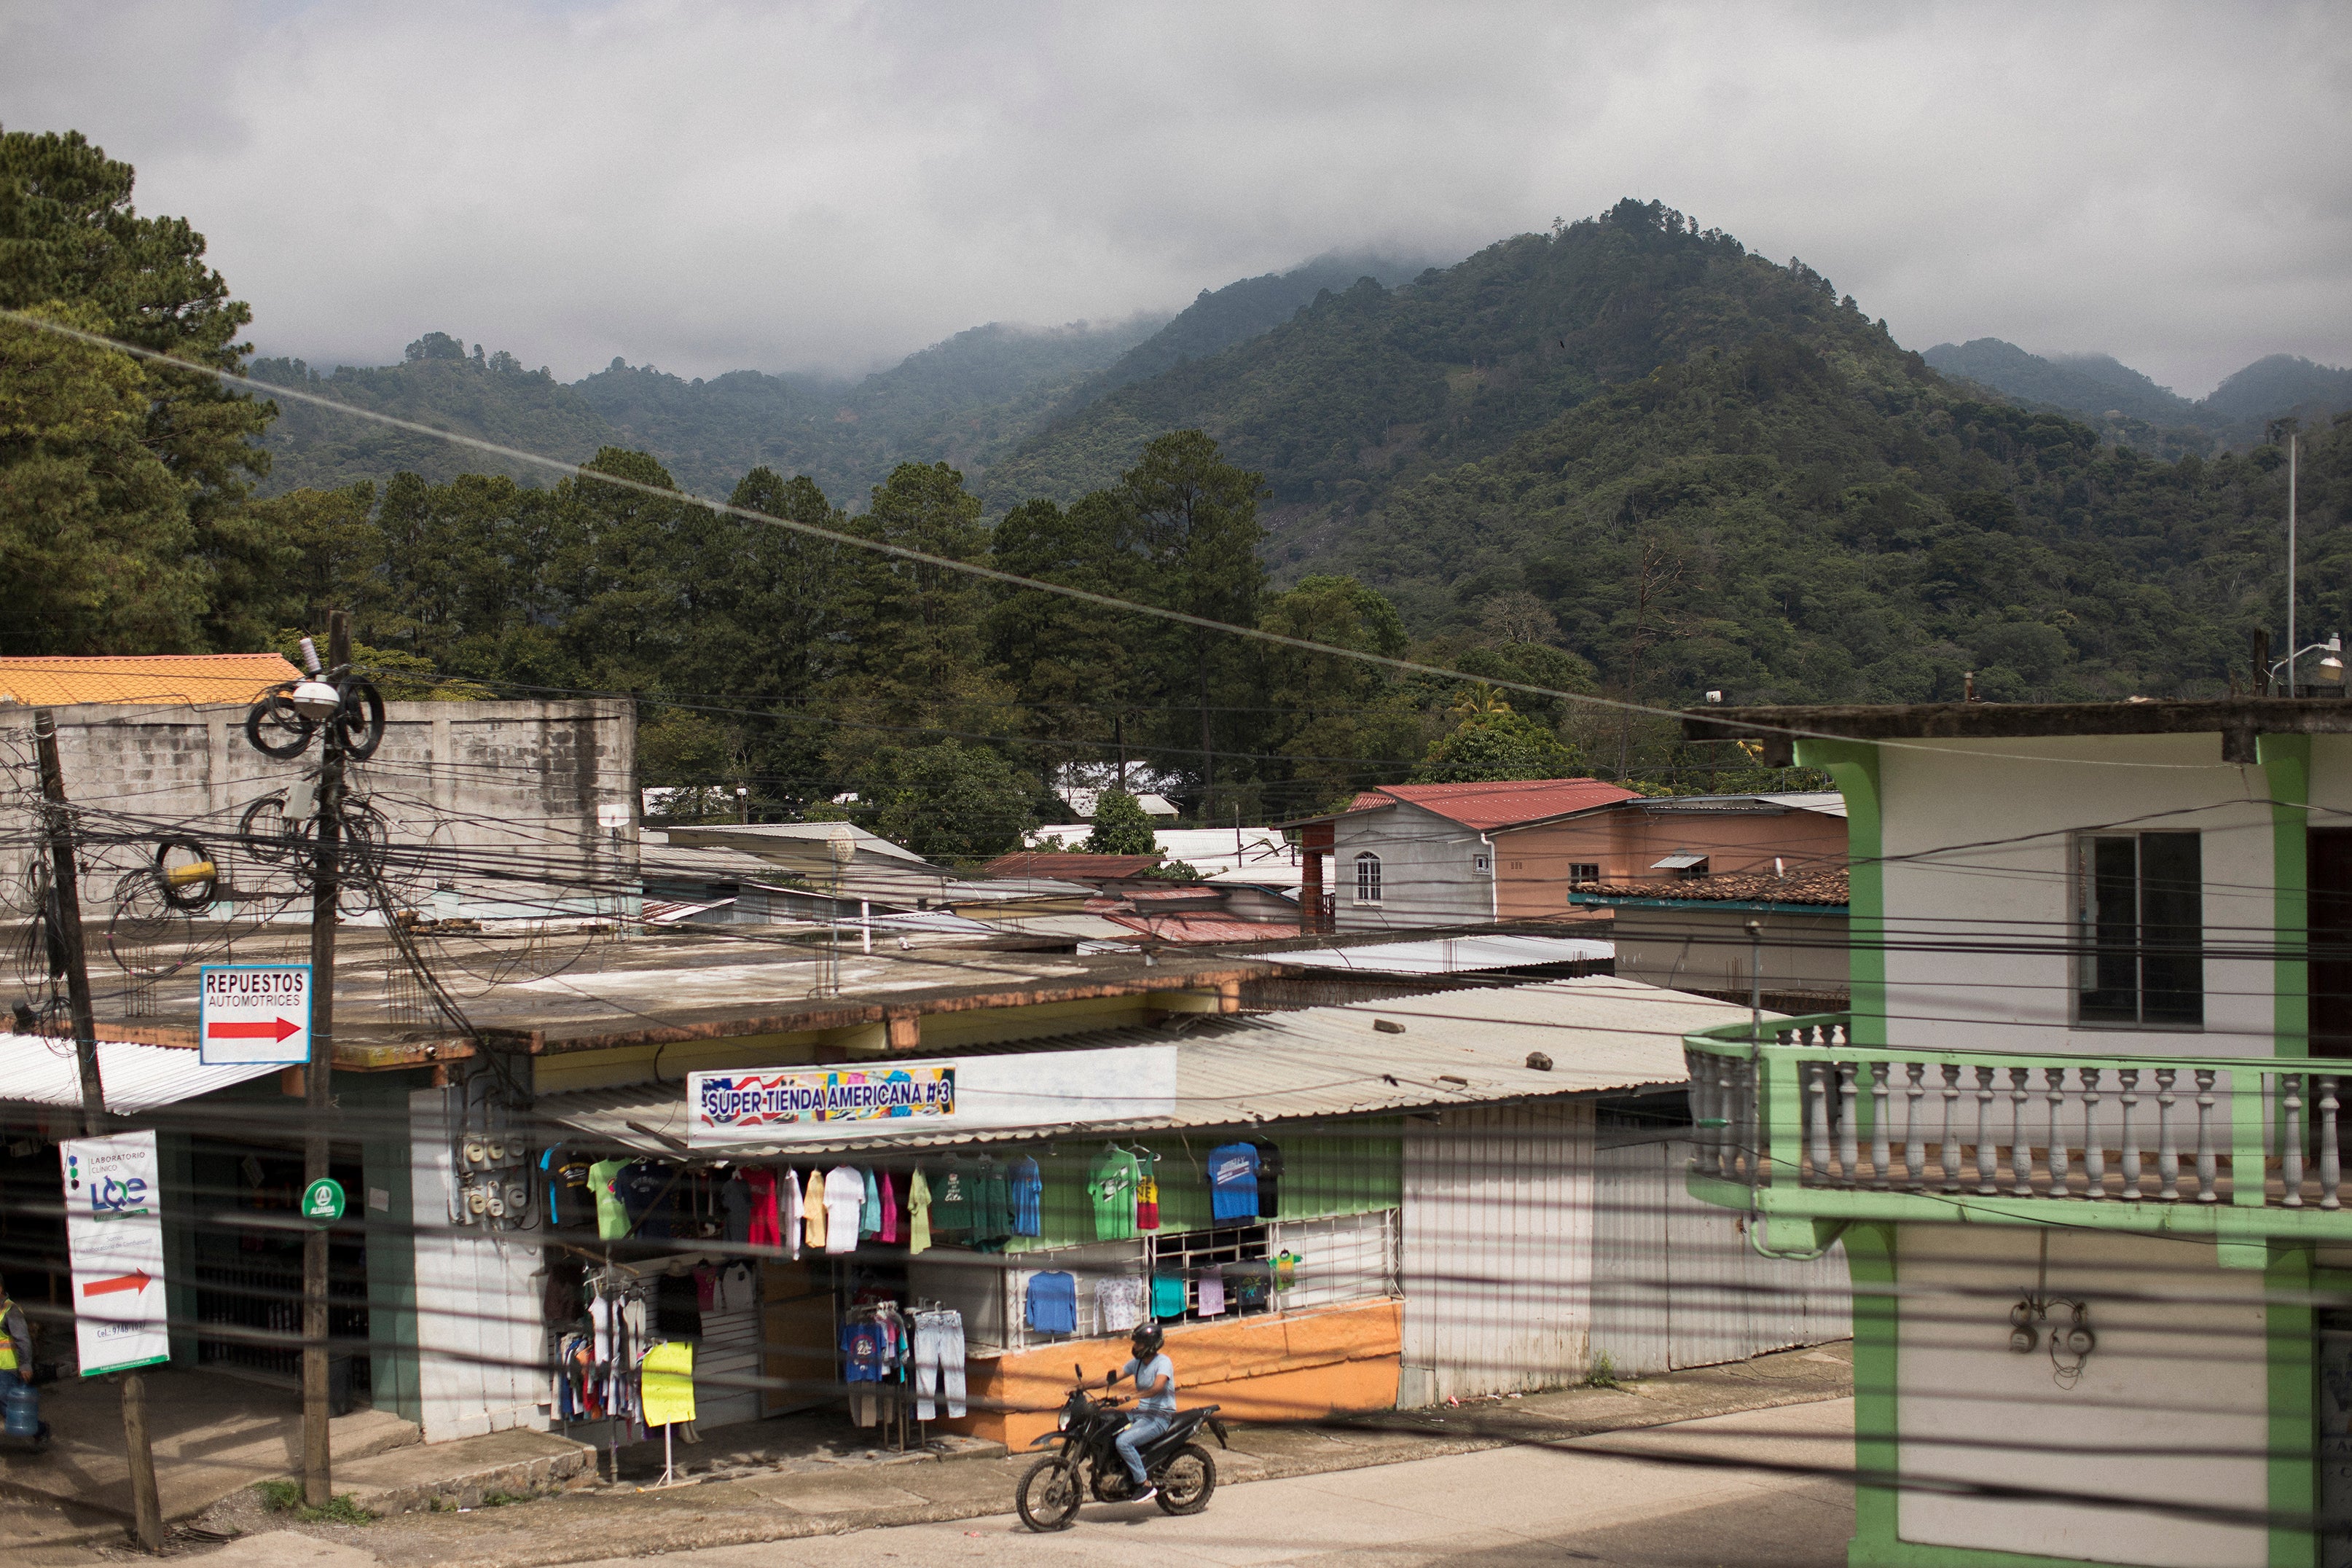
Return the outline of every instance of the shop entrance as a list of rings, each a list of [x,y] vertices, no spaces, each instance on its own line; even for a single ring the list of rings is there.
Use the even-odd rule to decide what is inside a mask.
[[[302,1156],[289,1151],[199,1139],[193,1147],[194,1206],[199,1214],[193,1238],[197,1364],[280,1384],[299,1384],[300,1376],[301,1259],[307,1227],[295,1215],[304,1184]],[[331,1403],[340,1414],[370,1392],[365,1241],[358,1225],[348,1220],[330,1234],[329,1261]],[[339,1151],[329,1173],[352,1195],[363,1193],[360,1165]]]
[[[58,1150],[34,1127],[23,1122],[0,1122],[0,1278],[36,1329],[36,1365],[70,1360],[74,1340]]]

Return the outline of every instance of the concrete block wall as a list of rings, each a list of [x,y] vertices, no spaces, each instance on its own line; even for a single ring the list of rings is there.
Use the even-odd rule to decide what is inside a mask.
[[[388,703],[386,735],[373,757],[352,770],[352,786],[392,823],[397,837],[444,850],[457,881],[482,850],[506,852],[496,858],[580,869],[634,867],[636,849],[635,707],[625,700],[591,699],[543,701]],[[85,704],[57,708],[60,758],[69,801],[91,813],[90,828],[144,837],[165,830],[191,835],[224,857],[233,884],[265,883],[284,874],[244,858],[232,843],[243,811],[253,800],[293,784],[318,754],[281,763],[256,752],[244,738],[242,705]],[[24,791],[0,805],[10,830],[0,834],[0,875],[12,889],[22,886],[29,815],[23,804],[35,790],[31,709],[0,707],[0,755],[21,764]],[[85,894],[87,913],[102,921],[117,879],[142,856],[137,847],[103,847],[100,869]],[[621,823],[600,822],[599,807]]]

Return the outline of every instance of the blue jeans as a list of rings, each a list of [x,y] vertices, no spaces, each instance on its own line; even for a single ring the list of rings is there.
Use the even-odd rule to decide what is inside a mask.
[[[1127,1468],[1135,1489],[1139,1491],[1148,1485],[1148,1476],[1138,1449],[1162,1436],[1174,1423],[1173,1413],[1144,1410],[1136,1412],[1114,1438],[1114,1447]]]

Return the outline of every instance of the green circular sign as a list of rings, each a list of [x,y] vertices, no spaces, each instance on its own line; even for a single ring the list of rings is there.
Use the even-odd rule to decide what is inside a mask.
[[[343,1217],[346,1205],[346,1194],[339,1183],[331,1178],[322,1178],[310,1184],[303,1192],[300,1212],[303,1218],[317,1224],[331,1224]]]

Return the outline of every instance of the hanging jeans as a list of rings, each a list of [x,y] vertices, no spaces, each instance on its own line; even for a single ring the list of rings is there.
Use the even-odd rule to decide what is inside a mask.
[[[934,1404],[935,1394],[945,1405],[948,1417],[961,1417],[966,1415],[965,1338],[960,1312],[919,1313],[915,1319],[912,1344],[917,1420],[929,1421],[939,1417]]]
[[[1148,1478],[1139,1449],[1162,1436],[1173,1423],[1174,1417],[1171,1413],[1139,1409],[1115,1437],[1114,1446],[1138,1491],[1148,1486]]]

